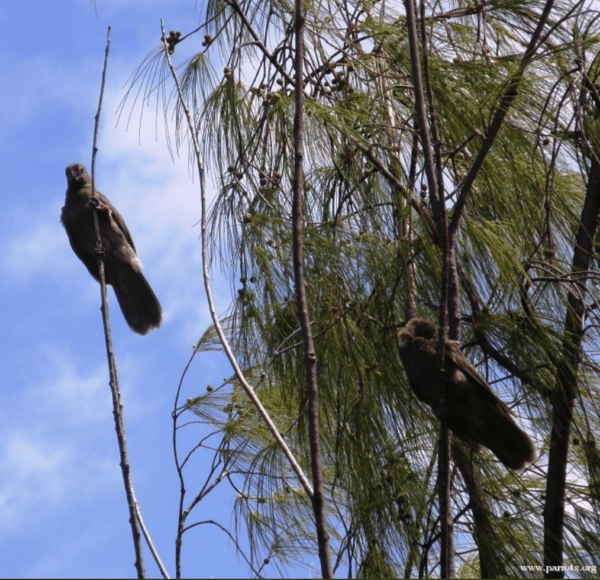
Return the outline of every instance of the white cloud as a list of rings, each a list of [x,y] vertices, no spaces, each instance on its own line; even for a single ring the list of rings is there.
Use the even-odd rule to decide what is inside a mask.
[[[0,511],[3,523],[0,534],[8,536],[22,532],[27,533],[27,527],[34,518],[33,514],[41,511],[76,497],[82,498],[118,483],[117,475],[111,462],[89,454],[89,450],[79,446],[76,439],[72,439],[70,443],[64,440],[59,442],[50,440],[29,426],[21,428],[14,428],[2,433],[3,444],[0,453]]]
[[[0,267],[5,271],[4,275],[17,282],[27,282],[39,276],[41,272],[48,271],[58,272],[70,267],[66,259],[67,253],[63,251],[65,243],[69,245],[67,239],[59,220],[58,214],[55,207],[50,206],[40,211],[29,211],[24,207],[14,210],[11,217],[11,232],[5,232],[3,241],[4,249],[0,258]]]
[[[10,402],[6,404],[0,416],[2,446],[0,450],[0,510],[3,522],[0,535],[27,533],[26,527],[32,519],[43,519],[48,514],[54,514],[61,504],[85,504],[97,493],[121,493],[120,475],[117,465],[111,398],[108,384],[108,372],[104,361],[86,369],[65,345],[44,345],[33,359],[28,385],[20,385],[20,396],[14,404],[21,412],[15,412]],[[120,361],[126,381],[122,398],[129,399],[127,393],[138,389],[140,361],[130,356]],[[138,397],[135,405],[125,405],[127,415],[133,424],[148,412],[151,402]],[[47,380],[37,381],[36,376],[46,376]]]
[[[31,407],[39,406],[39,401],[43,401],[43,411],[46,423],[60,418],[61,429],[68,427],[85,427],[89,429],[93,424],[106,423],[110,415],[110,400],[108,396],[108,369],[105,363],[98,363],[90,368],[79,368],[77,364],[78,360],[74,353],[68,352],[63,345],[48,344],[40,347],[36,357],[40,370],[44,369],[48,380],[38,384],[28,391]]]
[[[97,97],[98,88],[81,81],[89,75],[91,63],[84,60],[60,63],[44,52],[20,57],[6,56],[0,57],[0,84],[5,87],[13,86],[18,82],[18,90],[5,90],[0,105],[0,115],[4,128],[3,134],[6,139],[11,133],[7,130],[36,119],[39,123],[40,114],[48,108],[58,104],[66,105],[81,114],[89,111]]]
[[[63,474],[69,461],[69,449],[59,447],[33,436],[26,430],[14,430],[3,432],[3,444],[0,456],[0,511],[3,515],[3,532],[19,527],[19,520],[40,502],[57,501],[63,496],[63,492],[57,474]]]

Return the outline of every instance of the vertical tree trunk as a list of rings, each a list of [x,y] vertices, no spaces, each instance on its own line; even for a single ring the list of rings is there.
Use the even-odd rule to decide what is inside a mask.
[[[564,578],[564,571],[560,569],[564,564],[563,558],[565,497],[570,430],[572,421],[574,401],[577,389],[577,373],[583,336],[583,328],[585,316],[585,304],[584,300],[586,285],[585,279],[574,282],[576,287],[569,292],[563,340],[564,357],[557,371],[557,382],[551,398],[553,418],[547,478],[546,499],[544,510],[544,566],[549,568],[546,574],[546,578]],[[592,157],[587,190],[575,246],[572,267],[572,273],[584,272],[588,270],[593,248],[593,241],[598,228],[600,209],[600,165],[596,157]]]
[[[322,578],[332,578],[332,571],[326,515],[319,432],[319,407],[317,377],[317,359],[313,341],[307,302],[305,273],[303,266],[303,244],[302,239],[304,179],[303,166],[304,144],[304,86],[303,82],[304,46],[304,24],[305,20],[303,0],[296,0],[295,19],[295,38],[296,42],[295,71],[294,160],[292,225],[293,235],[293,258],[295,291],[302,333],[305,356],[306,378],[308,405],[308,419],[313,489],[312,503],[314,513]]]
[[[454,440],[452,445],[453,457],[465,483],[469,499],[469,507],[473,515],[473,522],[474,526],[473,535],[478,548],[480,568],[480,577],[488,579],[500,577],[496,563],[496,538],[494,538],[489,506],[485,502],[481,495],[473,473],[470,459],[463,447]]]

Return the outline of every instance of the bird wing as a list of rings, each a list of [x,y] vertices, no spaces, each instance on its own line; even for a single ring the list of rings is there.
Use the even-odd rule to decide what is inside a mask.
[[[99,281],[98,268],[98,263],[94,252],[95,245],[90,243],[90,241],[82,238],[80,228],[77,223],[70,220],[63,220],[63,224],[67,233],[70,244],[75,254],[85,266],[94,279]]]
[[[472,386],[476,388],[478,396],[484,401],[508,414],[512,414],[507,405],[497,397],[485,379],[465,356],[460,349],[459,342],[446,340],[446,351],[447,367],[452,367],[466,376]]]
[[[114,221],[125,237],[132,249],[137,253],[131,234],[124,220],[116,208],[112,204],[105,195],[97,191],[96,191],[95,196],[98,200],[98,206],[99,214],[104,214],[109,222]]]

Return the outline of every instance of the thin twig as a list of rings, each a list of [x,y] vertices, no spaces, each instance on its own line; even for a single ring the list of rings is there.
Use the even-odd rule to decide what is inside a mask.
[[[275,56],[271,54],[254,29],[237,0],[225,0],[227,4],[231,6],[241,19],[243,23],[252,36],[254,41],[253,44],[256,45],[286,81],[290,85],[294,85],[294,80],[277,60]]]
[[[250,568],[257,578],[264,578],[264,576],[260,576],[260,573],[255,568],[252,563],[252,561],[247,558],[236,539],[237,538],[233,535],[224,527],[215,520],[205,520],[197,522],[186,527],[184,531],[187,531],[193,528],[203,525],[210,524],[215,526],[225,533],[229,538],[229,539],[235,546],[237,551],[244,559]]]
[[[168,573],[155,547],[151,537],[147,528],[142,518],[141,511],[137,499],[134,494],[134,498],[133,496],[137,516],[140,527],[151,553],[154,558],[157,565],[163,578],[165,579],[169,579]],[[133,486],[131,492],[134,493]]]
[[[197,352],[197,348],[195,348],[184,370],[178,386],[175,398],[175,407],[172,413],[173,426],[172,439],[173,450],[176,467],[180,485],[179,496],[177,533],[175,543],[175,570],[176,578],[181,578],[181,559],[182,537],[182,532],[185,521],[184,510],[184,502],[186,490],[185,487],[185,482],[182,470],[186,460],[182,464],[179,459],[177,443],[177,420],[179,415],[177,409],[184,378]]]

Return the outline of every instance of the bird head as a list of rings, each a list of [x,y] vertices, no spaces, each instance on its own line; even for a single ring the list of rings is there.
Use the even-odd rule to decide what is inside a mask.
[[[89,175],[83,165],[79,163],[75,163],[66,167],[65,172],[69,185],[83,184],[87,183],[90,179]]]

